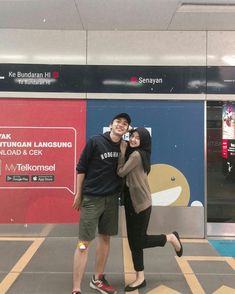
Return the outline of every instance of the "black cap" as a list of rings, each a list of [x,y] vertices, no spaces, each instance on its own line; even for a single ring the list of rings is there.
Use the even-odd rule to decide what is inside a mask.
[[[119,113],[121,114],[117,114],[114,118],[113,116],[112,122],[116,119],[121,118],[125,118],[130,126],[131,120],[130,116],[126,113]]]

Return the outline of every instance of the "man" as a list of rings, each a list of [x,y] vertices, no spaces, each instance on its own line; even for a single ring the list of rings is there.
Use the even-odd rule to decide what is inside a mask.
[[[122,137],[128,130],[131,121],[130,116],[126,113],[120,113],[113,118],[110,127],[111,131],[101,135],[95,136],[89,139],[82,153],[77,166],[77,192],[74,199],[73,207],[80,211],[79,240],[74,257],[73,284],[73,289],[72,294],[81,294],[81,283],[86,267],[89,249],[91,241],[95,238],[96,229],[98,226],[98,236],[96,252],[95,272],[90,282],[90,287],[104,294],[115,294],[116,290],[110,285],[105,278],[104,272],[109,252],[110,244],[110,236],[118,234],[118,198],[121,187],[121,179],[117,175],[117,165],[120,148],[120,144]]]

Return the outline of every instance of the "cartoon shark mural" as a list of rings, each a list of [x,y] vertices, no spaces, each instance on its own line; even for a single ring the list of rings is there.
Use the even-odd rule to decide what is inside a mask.
[[[149,181],[150,187],[152,194],[152,202],[153,206],[188,206],[190,198],[190,189],[187,180],[183,174],[179,170],[174,167],[170,165],[164,164],[155,164],[151,166],[151,171],[149,175]]]

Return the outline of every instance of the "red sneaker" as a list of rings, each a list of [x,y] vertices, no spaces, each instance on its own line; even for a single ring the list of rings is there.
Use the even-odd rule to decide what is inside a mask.
[[[116,294],[117,292],[107,281],[105,278],[105,275],[100,274],[98,279],[95,279],[95,276],[93,275],[91,280],[90,283],[90,287],[99,291],[100,293],[105,294]]]

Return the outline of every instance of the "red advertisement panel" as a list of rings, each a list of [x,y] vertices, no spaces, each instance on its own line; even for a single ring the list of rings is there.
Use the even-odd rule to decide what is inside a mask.
[[[78,214],[72,207],[73,197],[76,191],[76,173],[75,169],[78,157],[85,143],[85,137],[86,105],[85,101],[75,100],[53,100],[39,99],[33,100],[1,99],[1,106],[0,129],[0,198],[1,202],[0,213],[0,223],[72,223],[78,221]]]

